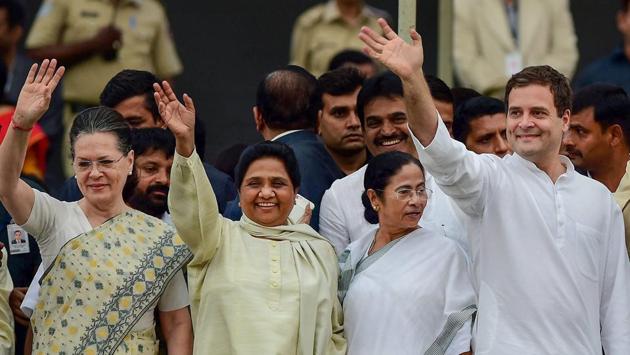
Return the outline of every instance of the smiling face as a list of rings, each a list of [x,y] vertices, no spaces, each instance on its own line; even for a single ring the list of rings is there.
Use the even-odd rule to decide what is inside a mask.
[[[371,154],[375,156],[386,152],[395,151],[405,152],[414,156],[418,156],[408,132],[407,125],[407,113],[405,103],[401,97],[390,98],[388,97],[376,97],[365,105],[364,111],[365,123],[364,125],[366,145]]]
[[[510,147],[507,143],[506,130],[506,116],[503,112],[491,115],[486,115],[473,119],[469,123],[469,130],[464,142],[468,150],[470,150],[478,154],[489,153],[502,157],[507,154],[511,153]]]
[[[323,107],[318,114],[318,132],[323,142],[328,149],[343,155],[352,155],[365,150],[365,142],[363,132],[358,118],[356,112],[356,104],[359,87],[353,93],[335,96],[325,93],[322,96]]]
[[[408,201],[402,200],[397,196],[399,191],[409,189],[416,191],[425,188],[425,179],[421,169],[416,164],[410,163],[405,165],[394,175],[390,178],[388,183],[383,190],[381,197],[374,193],[374,190],[369,194],[372,205],[376,205],[378,209],[379,224],[385,229],[394,234],[404,234],[411,230],[416,229],[425,207],[427,203],[427,195],[420,197],[413,193],[411,198]]]
[[[74,160],[73,164],[78,186],[86,200],[93,205],[108,205],[122,199],[122,192],[127,177],[133,166],[133,150],[126,155],[120,151],[117,137],[111,133],[94,133],[92,134],[82,134],[77,137],[74,146]],[[89,168],[83,169],[78,166],[88,161],[92,162]],[[94,161],[111,161],[105,168]]]
[[[522,87],[515,87],[509,94],[509,100],[507,127],[507,134],[508,142],[512,149],[522,157],[534,163],[546,163],[557,158],[562,140],[563,132],[567,131],[569,126],[569,109],[559,115],[554,104],[553,95],[549,87],[534,84]]]
[[[261,225],[270,227],[282,225],[286,224],[287,219],[295,203],[296,191],[287,172],[285,165],[281,160],[271,157],[263,157],[252,162],[247,169],[245,173],[239,190],[240,198],[240,205],[244,214],[253,221]]]

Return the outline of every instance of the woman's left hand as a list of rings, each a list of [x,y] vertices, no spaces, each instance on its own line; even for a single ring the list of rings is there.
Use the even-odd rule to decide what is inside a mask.
[[[168,82],[163,81],[161,86],[155,82],[153,86],[155,91],[154,96],[160,115],[170,131],[173,133],[176,138],[177,152],[181,155],[188,157],[194,149],[195,108],[192,98],[186,94],[183,95],[183,104],[178,100],[174,92]]]

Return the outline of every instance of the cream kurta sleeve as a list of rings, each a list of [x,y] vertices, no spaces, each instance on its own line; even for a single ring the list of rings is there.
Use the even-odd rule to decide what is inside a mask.
[[[221,237],[224,221],[219,212],[215,196],[198,154],[195,150],[191,156],[187,158],[175,153],[171,176],[170,190],[168,196],[168,204],[172,219],[178,232],[182,239],[190,248],[194,256],[188,267],[197,267],[210,262],[214,256],[221,243]]]
[[[14,287],[8,270],[7,263],[8,256],[5,247],[2,250],[2,266],[0,266],[0,355],[9,355],[14,353],[14,346],[15,342],[14,333],[14,321],[11,309],[9,305],[9,296]]]

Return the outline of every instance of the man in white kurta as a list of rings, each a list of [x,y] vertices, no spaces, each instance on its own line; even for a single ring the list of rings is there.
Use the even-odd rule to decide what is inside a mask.
[[[385,37],[368,30],[362,30],[361,36],[368,46],[368,52],[400,76],[404,84],[410,126],[421,161],[442,188],[469,217],[468,233],[473,259],[473,276],[478,296],[478,314],[473,335],[474,354],[597,354],[630,355],[630,266],[624,245],[623,222],[619,208],[604,186],[575,172],[571,162],[558,154],[562,135],[568,128],[570,113],[570,90],[567,79],[549,66],[526,68],[508,82],[506,104],[508,108],[507,135],[515,154],[502,158],[489,155],[477,155],[466,150],[463,144],[453,141],[436,113],[422,75],[423,53],[421,39],[415,31],[411,32],[413,44],[406,44],[382,21]]]

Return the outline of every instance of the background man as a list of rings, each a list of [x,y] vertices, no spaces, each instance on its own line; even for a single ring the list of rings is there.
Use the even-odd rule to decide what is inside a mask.
[[[355,68],[341,68],[323,74],[317,81],[317,95],[319,99],[318,106],[317,131],[326,149],[345,175],[351,174],[365,164],[367,160],[367,153],[362,128],[356,112],[357,95],[363,83],[363,77]]]
[[[402,78],[409,117],[409,125],[422,163],[444,191],[467,217],[468,234],[472,252],[474,282],[478,296],[478,313],[474,335],[474,352],[486,354],[538,353],[589,353],[630,354],[630,264],[625,250],[621,212],[604,186],[575,172],[569,159],[559,154],[562,136],[569,127],[571,91],[567,78],[549,66],[529,67],[511,77],[506,87],[507,137],[514,154],[502,159],[490,154],[478,155],[468,151],[462,144],[452,139],[437,114],[422,74],[423,52],[420,36],[412,29],[412,44],[405,43],[382,19],[384,37],[364,27],[359,37],[366,43],[368,52]]]
[[[379,68],[375,62],[368,56],[357,50],[347,49],[349,50],[344,50],[336,54],[331,60],[328,70],[332,71],[339,68],[348,67],[353,67],[359,70],[362,75],[367,79],[377,74]]]
[[[257,91],[256,104],[253,108],[253,114],[256,128],[265,140],[277,141],[286,144],[293,149],[299,164],[301,179],[299,194],[315,204],[312,214],[310,225],[317,230],[319,229],[319,215],[321,199],[326,189],[337,179],[344,175],[313,131],[316,124],[316,115],[314,99],[317,85],[317,80],[308,72],[299,66],[289,66],[269,73],[259,84]],[[242,213],[237,206],[238,201],[234,200],[229,205],[225,212],[225,216],[234,220],[239,219]]]
[[[616,22],[617,28],[622,36],[623,42],[619,47],[615,48],[609,56],[597,60],[586,67],[575,80],[575,88],[580,88],[593,83],[606,83],[621,86],[628,93],[630,93],[630,0],[621,0],[621,7],[618,11],[616,17]]]
[[[357,114],[364,129],[366,145],[370,153],[374,156],[391,151],[401,151],[417,157],[417,153],[412,143],[407,126],[408,121],[406,105],[403,99],[403,89],[400,79],[391,72],[385,72],[365,81],[357,99]],[[354,173],[334,182],[323,196],[320,220],[320,234],[330,240],[338,254],[342,253],[349,243],[364,237],[375,227],[364,219],[363,214],[364,209],[361,200],[366,165]],[[428,173],[425,177],[427,187],[434,191],[419,223],[424,226],[430,226],[444,235],[460,242],[463,248],[467,249],[463,234],[463,230],[449,202]]]
[[[154,0],[108,0],[100,1],[78,0],[45,0],[39,9],[25,45],[30,56],[38,61],[48,58],[55,58],[68,68],[64,76],[63,97],[65,102],[64,113],[64,127],[67,134],[75,114],[84,109],[98,104],[99,94],[109,79],[121,70],[129,68],[140,69],[155,73],[162,78],[172,79],[182,71],[182,66],[171,37],[168,22],[164,10],[159,2]],[[70,163],[67,158],[65,166],[67,176],[73,175]],[[68,146],[62,152],[69,152]]]
[[[505,107],[503,102],[497,99],[485,96],[478,96],[470,99],[464,102],[456,112],[453,127],[453,137],[464,144],[468,150],[472,151],[478,154],[486,153],[493,154],[502,157],[507,154],[511,153],[507,140],[506,133],[506,122]]]
[[[454,116],[454,99],[450,89],[446,83],[439,78],[433,75],[426,74],[425,78],[428,84],[433,101],[439,113],[449,132],[452,137],[452,128]]]
[[[317,77],[327,71],[332,58],[341,51],[347,49],[360,49],[362,45],[356,36],[361,26],[368,26],[378,31],[376,20],[380,17],[389,17],[386,12],[365,4],[363,0],[330,0],[326,3],[317,5],[307,10],[297,18],[293,30],[291,43],[290,64],[302,66]]]
[[[630,152],[625,138],[630,132],[630,100],[622,88],[605,84],[595,84],[586,87],[576,93],[574,97],[569,131],[564,135],[563,142],[565,153],[575,166],[587,172],[590,177],[602,183],[612,192],[616,191],[621,179],[625,172]]]

